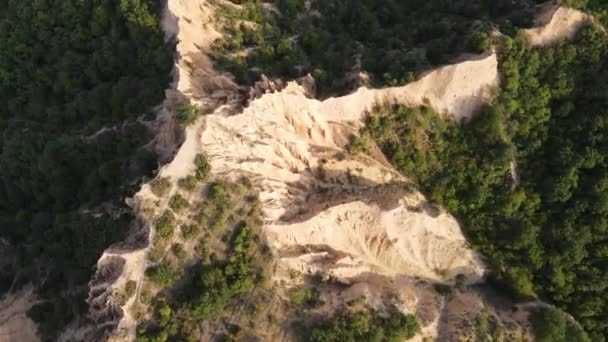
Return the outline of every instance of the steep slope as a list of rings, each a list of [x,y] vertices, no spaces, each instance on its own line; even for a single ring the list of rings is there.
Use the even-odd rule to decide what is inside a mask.
[[[543,9],[543,11],[536,21],[537,27],[524,31],[527,37],[530,45],[535,46],[546,46],[554,44],[567,39],[572,39],[583,25],[587,24],[592,20],[591,16],[577,10],[557,6],[550,4]]]
[[[402,311],[417,314],[421,320],[424,336],[452,339],[475,319],[485,304],[479,295],[465,291],[445,301],[431,284],[454,284],[459,275],[465,275],[465,282],[474,283],[482,279],[485,269],[480,257],[468,246],[457,221],[450,215],[431,205],[377,153],[374,158],[349,155],[344,149],[350,138],[362,126],[367,112],[379,103],[398,103],[416,106],[427,104],[454,120],[466,120],[491,99],[492,90],[498,85],[497,58],[493,53],[460,63],[435,69],[407,86],[382,89],[361,88],[347,96],[320,101],[308,98],[303,87],[291,81],[282,91],[266,94],[255,100],[241,113],[230,115],[231,109],[240,103],[239,89],[230,79],[214,71],[207,56],[210,42],[217,34],[210,23],[211,9],[204,1],[168,1],[164,22],[168,35],[177,34],[179,55],[175,75],[174,89],[168,90],[163,114],[168,118],[177,103],[187,98],[211,114],[200,119],[186,130],[185,139],[171,162],[161,168],[158,174],[174,183],[192,173],[196,153],[205,152],[211,164],[213,177],[238,179],[242,174],[248,176],[259,191],[265,222],[263,227],[278,267],[273,279],[291,286],[298,284],[288,276],[293,271],[335,280],[350,287],[344,294],[328,292],[323,297],[334,299],[334,306],[362,296],[382,308],[388,290],[400,290],[396,303]],[[121,271],[108,278],[101,297],[92,290],[92,298],[103,298],[98,308],[102,313],[113,300],[114,292],[130,280],[138,281],[138,289],[128,303],[113,309],[118,313],[99,321],[101,327],[107,322],[107,333],[117,328],[122,332],[114,338],[128,340],[134,338],[137,321],[127,308],[138,298],[149,251],[148,247],[129,252],[111,248],[98,262],[98,275],[106,268],[102,265],[115,261]],[[155,231],[150,217],[143,211],[153,206],[155,214],[167,207],[167,197],[157,205],[149,185],[145,185],[131,203],[147,221],[138,231],[145,240],[151,240]],[[546,27],[553,39],[569,37],[572,32],[555,23],[562,16],[554,16]],[[500,316],[526,326],[526,313],[520,318],[510,317],[505,310],[496,309]],[[167,119],[164,125],[173,133],[175,123]]]
[[[201,140],[215,173],[223,175],[246,173],[262,188],[260,195],[269,225],[267,229],[271,245],[278,251],[291,248],[324,245],[350,255],[356,263],[369,264],[361,268],[359,272],[370,271],[378,267],[388,274],[399,273],[438,279],[437,271],[445,270],[453,277],[452,270],[462,268],[461,272],[479,276],[481,271],[472,254],[465,252],[464,240],[454,219],[443,213],[434,218],[423,212],[418,214],[424,204],[418,193],[397,195],[389,184],[404,181],[379,161],[347,156],[342,160],[336,160],[337,155],[345,153],[344,146],[362,124],[366,111],[377,103],[396,101],[402,103],[421,104],[426,97],[432,105],[445,109],[447,116],[454,113],[465,118],[480,106],[497,80],[495,54],[479,60],[439,69],[406,87],[377,90],[362,89],[352,95],[321,102],[305,98],[303,88],[291,83],[284,91],[265,95],[255,101],[241,114],[232,116],[212,115],[206,117]],[[410,235],[410,242],[400,246],[390,242]],[[475,73],[480,76],[479,83],[464,82]],[[409,269],[411,273],[390,269],[394,267],[407,269],[405,265],[417,265]],[[380,209],[374,198],[386,202]],[[411,230],[399,231],[402,226],[410,226]],[[456,254],[463,257],[453,265]],[[409,204],[399,203],[403,199],[410,200]],[[361,227],[351,226],[356,222],[361,222]]]
[[[0,328],[0,340],[5,341],[13,341],[34,342],[39,340],[36,334],[36,325],[31,319],[26,316],[26,312],[36,303],[35,296],[32,288],[25,288],[19,292],[6,297],[0,302]]]

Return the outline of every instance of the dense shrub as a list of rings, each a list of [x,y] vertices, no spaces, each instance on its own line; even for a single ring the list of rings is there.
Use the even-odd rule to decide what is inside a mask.
[[[290,300],[291,304],[297,306],[302,304],[312,299],[313,297],[313,291],[309,288],[299,288],[293,290],[290,295]]]
[[[486,51],[490,48],[492,42],[491,41],[487,33],[483,32],[476,31],[471,34],[468,39],[468,45],[470,50],[478,53],[482,53]]]
[[[187,103],[183,103],[178,105],[176,109],[176,118],[179,123],[183,126],[188,126],[194,123],[198,117],[199,111],[194,105]]]
[[[171,188],[171,183],[168,178],[160,177],[159,177],[150,182],[150,188],[153,193],[157,196],[160,197],[164,197],[168,192]]]
[[[181,290],[180,302],[173,304],[178,307],[179,317],[174,314],[167,315],[167,310],[173,310],[168,306],[161,306],[158,312],[160,317],[155,318],[153,326],[143,329],[138,333],[140,341],[156,341],[155,338],[166,339],[170,337],[180,340],[185,340],[189,333],[188,325],[194,322],[216,318],[224,312],[229,301],[237,297],[251,292],[261,279],[259,275],[261,271],[254,255],[256,248],[253,231],[249,226],[243,225],[234,235],[228,245],[228,256],[225,260],[212,264],[202,264],[193,281]],[[164,264],[148,269],[146,273],[157,285],[165,287],[175,283],[179,274],[172,266]],[[164,310],[165,316],[159,311]]]
[[[183,178],[178,181],[178,185],[182,188],[188,191],[193,191],[196,187],[198,185],[199,181],[196,176],[190,175],[184,178]]]
[[[590,342],[591,340],[583,330],[573,323],[569,322],[564,312],[553,308],[537,308],[532,311],[530,318],[534,331],[536,341],[541,342],[569,341],[576,342]]]
[[[45,306],[34,310],[43,340],[54,340],[64,324],[86,311],[85,299],[88,294],[86,285],[103,250],[123,237],[128,228],[128,218],[122,216],[119,220],[99,209],[101,203],[110,203],[125,210],[123,197],[137,188],[138,180],[150,176],[157,165],[155,153],[144,147],[152,138],[152,132],[141,122],[164,97],[164,90],[169,84],[172,65],[171,47],[165,44],[157,16],[149,1],[135,0],[102,0],[80,1],[48,0],[44,1],[0,1],[0,134],[0,239],[11,246],[11,253],[20,264],[5,277],[11,278],[18,274],[22,283],[45,284],[37,293]]]
[[[175,283],[178,278],[180,274],[176,267],[170,264],[164,263],[159,265],[151,267],[146,270],[146,276],[152,280],[156,284],[161,287],[167,287]]]
[[[199,232],[200,228],[195,225],[182,225],[181,228],[182,236],[184,240],[190,240],[194,238]]]
[[[497,278],[525,298],[541,297],[553,302],[579,319],[594,341],[602,341],[608,330],[608,313],[603,309],[608,303],[602,285],[608,274],[604,260],[608,237],[608,197],[605,190],[608,177],[608,161],[604,156],[608,141],[603,133],[608,117],[608,96],[603,79],[608,76],[608,37],[596,27],[587,27],[580,32],[576,41],[542,49],[529,49],[521,42],[505,37],[499,58],[502,87],[495,105],[484,109],[472,120],[463,126],[444,120],[428,108],[410,109],[402,107],[378,109],[374,112],[362,134],[373,138],[398,169],[417,182],[429,199],[445,207],[459,218],[473,244],[489,258]],[[517,171],[521,180],[520,185],[514,182],[510,169],[512,160],[517,160]]]
[[[172,236],[175,228],[175,218],[172,212],[166,210],[161,216],[156,219],[154,223],[156,230],[156,234],[163,239],[167,239]]]
[[[195,176],[197,180],[202,181],[206,180],[211,170],[211,166],[208,162],[207,157],[203,154],[197,154],[195,157],[194,163],[195,169]]]
[[[492,26],[501,25],[509,31],[515,31],[514,26],[526,26],[532,23],[535,0],[454,1],[432,0],[393,0],[380,2],[369,0],[336,0],[314,1],[307,11],[304,0],[280,0],[274,2],[280,14],[264,10],[259,1],[241,1],[247,5],[239,12],[228,6],[219,6],[218,13],[223,13],[228,20],[223,38],[216,43],[216,59],[219,66],[232,72],[240,82],[252,83],[258,80],[260,74],[293,78],[310,73],[315,77],[317,89],[323,95],[345,92],[360,84],[352,76],[353,68],[368,72],[371,76],[370,86],[401,85],[412,81],[416,72],[425,67],[448,62],[450,57],[463,52],[479,53],[487,50],[491,44],[487,33]],[[242,20],[254,21],[258,25],[243,25]]]
[[[356,154],[362,152],[366,152],[368,149],[368,143],[365,138],[363,138],[356,136],[352,136],[350,141],[346,148],[348,152],[352,154]]]
[[[384,319],[375,313],[361,312],[348,314],[340,314],[333,318],[330,323],[313,329],[309,340],[312,342],[330,342],[353,341],[379,341],[394,342],[407,340],[415,336],[419,330],[419,326],[414,315],[405,315],[398,313],[391,315],[388,319]]]
[[[189,205],[188,201],[185,199],[179,194],[175,194],[170,198],[169,203],[169,207],[176,213],[181,211]]]

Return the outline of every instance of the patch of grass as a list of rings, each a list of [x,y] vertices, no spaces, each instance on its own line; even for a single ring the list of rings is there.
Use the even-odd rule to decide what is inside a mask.
[[[134,319],[139,321],[143,316],[144,315],[144,311],[143,306],[137,303],[133,303],[133,304],[130,308],[130,312],[132,316]]]
[[[479,313],[476,318],[475,329],[475,334],[478,341],[484,341],[488,339],[489,323],[489,314],[487,309],[483,308]]]
[[[145,305],[147,305],[151,302],[152,298],[152,293],[151,293],[149,288],[143,288],[140,293],[139,300],[139,302]]]

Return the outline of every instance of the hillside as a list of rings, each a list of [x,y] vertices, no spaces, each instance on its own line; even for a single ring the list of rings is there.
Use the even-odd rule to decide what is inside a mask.
[[[210,169],[209,182],[239,183],[246,176],[258,193],[263,223],[258,228],[272,254],[269,279],[240,301],[229,301],[225,309],[231,325],[240,326],[238,336],[257,336],[266,339],[295,339],[298,324],[311,325],[316,316],[342,310],[354,299],[362,297],[366,306],[385,315],[393,311],[416,315],[420,331],[415,339],[434,338],[445,340],[474,333],[478,321],[485,317],[493,327],[515,339],[534,333],[526,317],[534,305],[518,304],[517,311],[474,287],[489,270],[480,256],[469,247],[455,218],[427,201],[411,180],[398,174],[377,150],[368,156],[351,153],[349,144],[377,105],[395,103],[411,106],[429,105],[448,120],[470,121],[486,104],[490,104],[498,86],[499,70],[497,53],[489,52],[471,60],[433,70],[420,76],[418,80],[405,86],[379,89],[361,88],[349,95],[320,101],[306,97],[311,92],[304,82],[288,84],[249,102],[243,111],[234,115],[221,105],[216,113],[206,115],[188,127],[186,140],[172,162],[161,169],[158,176],[176,185],[197,171],[191,162],[202,151]],[[204,106],[213,93],[223,93],[229,104],[238,106],[238,95],[233,85],[210,69],[204,73],[222,82],[206,84],[204,93],[194,87],[183,89]],[[556,35],[564,39],[572,39],[576,33],[550,20],[543,28],[527,31],[531,45],[549,45]],[[204,340],[225,334],[232,335],[217,314],[202,326],[196,323],[187,329]],[[168,300],[179,332],[195,314],[181,305],[179,296]],[[162,216],[165,209],[155,207],[150,190],[145,187],[136,198],[138,204]],[[560,22],[571,13],[575,16],[564,24],[578,27],[588,18],[575,11],[557,10],[553,18]],[[302,307],[276,305],[292,301],[294,293],[304,295],[312,290],[317,300]],[[201,187],[186,191],[172,184],[169,194],[176,192],[188,200],[189,207],[200,208],[199,199],[191,194]],[[241,310],[263,298],[270,304],[258,306],[258,311],[253,317]],[[152,312],[144,326],[150,327],[143,336],[155,336],[153,325],[157,314]],[[264,312],[274,312],[273,320],[286,320],[277,326],[263,322]],[[128,319],[119,324],[132,333],[135,324]],[[266,298],[260,290],[270,286],[276,293]],[[172,11],[188,17],[190,12],[175,6]],[[179,39],[199,48],[210,45]],[[192,84],[198,73],[190,73],[191,79],[178,84]],[[182,21],[187,26],[198,26],[195,22]],[[189,291],[187,285],[173,291]],[[196,219],[196,209],[188,217]],[[301,322],[296,316],[310,317]],[[247,320],[251,321],[251,328],[245,328]],[[239,194],[238,187],[228,186]],[[272,88],[272,80],[264,86]],[[356,306],[347,310],[362,310]]]
[[[78,61],[97,61],[107,45],[114,46],[114,76],[109,77],[103,64],[77,65],[29,50],[32,66],[7,72],[22,50],[8,48],[0,57],[3,109],[0,113],[2,180],[0,208],[3,230],[5,309],[0,309],[0,340],[121,341],[213,341],[217,340],[360,341],[504,341],[601,341],[606,337],[605,236],[603,108],[608,104],[604,85],[608,40],[602,27],[606,9],[597,1],[565,3],[575,9],[523,0],[465,2],[417,1],[340,1],[276,1],[172,0],[149,3],[126,1],[83,4],[81,21],[65,25],[77,33],[48,43],[51,49],[72,45]],[[57,26],[34,6],[0,2],[2,27],[28,35],[16,20],[33,12],[42,24]],[[49,66],[36,84],[19,83],[36,70],[34,64]],[[34,147],[15,143],[21,135],[36,136]],[[171,84],[168,55],[175,46]],[[7,47],[17,39],[17,32],[0,43]],[[70,4],[49,15],[66,16]],[[33,41],[44,40],[45,25]],[[83,43],[103,35],[99,43]],[[23,115],[14,113],[24,103]]]

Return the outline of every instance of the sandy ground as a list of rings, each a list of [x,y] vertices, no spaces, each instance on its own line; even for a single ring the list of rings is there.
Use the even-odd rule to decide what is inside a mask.
[[[422,104],[426,98],[435,110],[447,116],[451,116],[458,121],[465,120],[469,118],[485,103],[491,99],[492,91],[498,84],[497,59],[495,54],[491,53],[476,59],[442,67],[426,73],[422,78],[406,86],[380,89],[361,88],[350,95],[326,100],[321,105],[320,111],[329,118],[337,120],[360,120],[363,113],[377,103],[393,102],[415,106]]]
[[[194,124],[186,129],[182,143],[175,153],[177,138],[176,133],[179,129],[173,117],[176,105],[187,100],[202,110],[218,107],[218,100],[226,101],[221,92],[225,89],[233,91],[238,87],[227,78],[216,73],[213,69],[211,60],[204,51],[209,51],[212,42],[221,35],[212,26],[213,10],[205,1],[187,0],[169,0],[164,8],[161,23],[167,39],[176,39],[177,45],[176,63],[173,70],[174,82],[166,92],[166,98],[158,115],[160,132],[157,137],[157,148],[166,155],[172,154],[170,162],[162,167],[159,172],[159,177],[166,177],[175,184],[177,180],[190,174],[193,169],[193,161],[196,154],[202,151],[200,144],[200,132],[204,122],[201,118]],[[120,254],[125,260],[125,270],[120,278],[113,284],[113,288],[119,289],[129,280],[136,280],[138,284],[135,296],[123,306],[124,316],[118,327],[118,333],[114,336],[113,341],[125,341],[134,340],[137,323],[129,309],[140,293],[145,272],[148,247],[134,252]],[[158,200],[150,190],[149,184],[145,184],[130,202],[136,211],[146,207]],[[156,212],[162,212],[170,195],[175,190],[174,186],[168,196],[160,202],[158,207],[154,205]],[[112,253],[105,253],[99,260],[112,256]],[[154,233],[153,228],[148,238],[152,241]]]
[[[542,14],[537,18],[536,23],[538,27],[531,29],[525,30],[525,33],[531,46],[548,46],[564,40],[573,38],[581,27],[591,21],[591,16],[577,10],[562,7],[552,6],[547,6]]]
[[[365,273],[396,274],[446,281],[458,274],[466,274],[473,282],[483,275],[483,266],[476,254],[469,249],[455,219],[446,214],[431,215],[424,210],[425,201],[419,193],[406,194],[393,200],[392,208],[382,208],[376,203],[365,203],[356,198],[370,198],[382,185],[401,180],[395,171],[374,160],[348,157],[345,161],[336,160],[336,155],[344,154],[344,145],[363,123],[366,112],[378,103],[403,103],[419,106],[427,99],[431,105],[446,115],[465,120],[490,99],[491,90],[497,85],[497,62],[494,53],[479,59],[437,69],[409,86],[376,90],[362,88],[348,96],[320,101],[305,98],[303,89],[292,82],[283,91],[265,95],[251,103],[242,114],[232,116],[212,115],[206,117],[201,136],[202,149],[209,155],[214,173],[227,176],[244,172],[251,175],[262,188],[260,195],[268,222],[266,230],[271,246],[288,267],[307,273],[325,273],[345,280]],[[311,252],[292,252],[316,246]],[[342,258],[336,259],[328,254],[338,254]]]
[[[287,252],[302,246],[324,246],[312,252],[302,251],[300,255],[283,257],[289,268],[308,274],[327,273],[332,277],[345,280],[368,273],[394,276],[398,274],[444,282],[460,274],[464,274],[469,278],[478,279],[483,272],[483,265],[471,250],[466,247],[465,241],[455,220],[447,214],[441,214],[437,217],[433,217],[424,212],[409,211],[405,206],[400,206],[393,210],[384,211],[374,205],[370,205],[360,202],[352,202],[327,209],[310,220],[300,223],[284,225],[269,225],[265,230],[274,250]],[[340,255],[334,257],[335,251],[340,251]]]
[[[26,316],[26,313],[36,302],[35,296],[31,287],[27,287],[17,293],[12,294],[0,300],[0,341],[5,342],[13,341],[26,342],[36,342],[40,340],[36,334],[36,324]]]
[[[381,285],[372,280],[379,276],[395,280],[402,290],[400,302],[403,312],[416,312],[433,298],[427,287],[417,287],[412,279],[435,282],[451,282],[457,274],[464,274],[470,282],[477,282],[486,270],[479,257],[466,243],[456,219],[427,204],[422,195],[415,191],[392,191],[396,183],[404,190],[408,182],[380,158],[345,155],[344,146],[363,124],[366,112],[379,103],[400,103],[415,106],[426,102],[448,118],[467,120],[483,105],[491,101],[493,90],[498,85],[497,56],[493,53],[428,72],[417,81],[405,86],[373,90],[362,87],[350,95],[320,101],[307,98],[304,89],[293,82],[280,92],[266,94],[254,101],[239,115],[226,115],[222,103],[230,104],[237,87],[230,79],[214,72],[208,54],[211,42],[220,35],[213,28],[211,7],[202,0],[169,0],[163,16],[163,27],[168,36],[175,36],[178,41],[174,81],[159,115],[161,131],[157,143],[167,151],[174,151],[176,127],[172,115],[176,103],[188,99],[201,108],[214,111],[186,130],[184,142],[168,164],[161,168],[160,175],[174,181],[191,173],[195,154],[204,152],[209,156],[214,175],[222,178],[248,174],[259,187],[266,221],[265,230],[274,254],[284,270],[313,274],[319,273],[353,285],[350,296],[368,296],[371,303],[379,301]],[[532,45],[549,44],[553,41],[571,36],[580,25],[580,12],[559,9],[545,27],[530,31]],[[116,288],[129,279],[142,280],[146,261],[146,249],[120,256],[126,259],[125,272],[116,283]],[[135,333],[135,321],[127,311],[119,326],[128,341]],[[134,208],[156,199],[145,184],[134,199]],[[425,323],[425,336],[437,336],[438,316]]]

